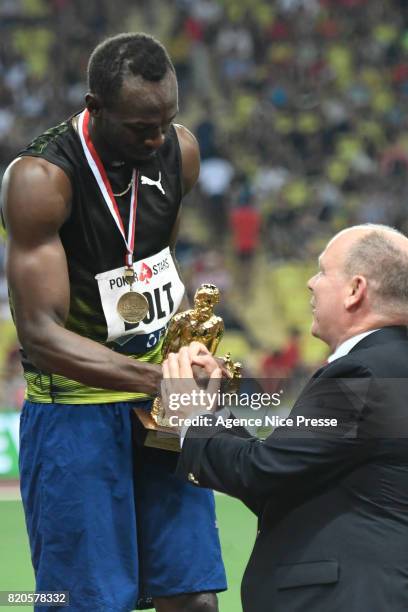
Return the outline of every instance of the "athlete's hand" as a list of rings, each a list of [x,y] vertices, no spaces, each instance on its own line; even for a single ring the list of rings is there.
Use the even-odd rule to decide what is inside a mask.
[[[187,348],[192,366],[200,366],[205,372],[207,376],[211,376],[212,372],[217,368],[221,369],[222,375],[225,378],[231,378],[231,373],[226,369],[224,359],[214,357],[210,352],[205,345],[194,340]],[[194,376],[197,380],[202,380],[202,371],[201,373],[195,368],[193,368]]]

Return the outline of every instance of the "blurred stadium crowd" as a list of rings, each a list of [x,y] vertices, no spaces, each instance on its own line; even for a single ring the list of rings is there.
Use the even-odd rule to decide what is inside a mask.
[[[304,274],[298,271],[318,253],[327,235],[349,224],[364,222],[387,223],[407,232],[408,148],[408,3],[404,0],[146,0],[86,0],[0,0],[0,173],[28,140],[81,108],[86,85],[85,72],[90,51],[103,37],[121,31],[142,29],[159,37],[166,45],[177,69],[180,87],[180,121],[193,129],[201,146],[202,168],[198,188],[186,206],[178,253],[191,291],[200,283],[211,279],[225,294],[221,310],[228,328],[240,334],[257,357],[252,370],[269,376],[278,370],[286,375],[303,368],[302,333],[307,334],[308,315],[286,307],[302,288]],[[9,324],[6,283],[0,276],[1,325]],[[6,373],[15,371],[15,347],[2,341]],[[259,330],[253,319],[270,321],[272,314],[279,316],[268,343],[263,326]],[[283,366],[279,360],[295,338],[297,358]],[[15,386],[6,383],[1,404],[14,405]],[[279,293],[278,303],[272,303],[271,286]],[[5,257],[0,246],[0,265]]]

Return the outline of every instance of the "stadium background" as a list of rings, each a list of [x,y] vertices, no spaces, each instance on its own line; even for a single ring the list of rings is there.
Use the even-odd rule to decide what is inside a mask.
[[[201,142],[202,168],[198,188],[186,199],[177,255],[191,296],[200,283],[211,280],[220,287],[223,297],[218,312],[223,316],[228,330],[222,346],[244,361],[247,375],[281,378],[305,376],[326,357],[324,346],[309,337],[310,311],[305,281],[314,269],[316,257],[331,234],[347,225],[363,222],[388,223],[408,232],[407,214],[408,130],[405,110],[408,100],[408,4],[403,0],[119,0],[0,0],[0,175],[19,150],[36,135],[80,109],[86,88],[85,73],[90,50],[104,37],[121,31],[143,30],[157,36],[168,48],[176,67],[180,88],[180,122],[191,128]],[[0,537],[0,590],[32,589],[33,583],[21,506],[17,496],[18,413],[24,392],[15,333],[9,316],[4,268],[4,243],[0,243]],[[235,501],[218,495],[219,520],[231,591],[221,597],[221,612],[239,611],[239,581],[256,531],[254,518]]]

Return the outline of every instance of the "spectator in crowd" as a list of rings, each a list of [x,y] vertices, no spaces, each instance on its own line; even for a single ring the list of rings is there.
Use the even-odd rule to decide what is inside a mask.
[[[243,182],[240,187],[237,205],[230,211],[230,224],[232,233],[233,251],[237,261],[237,267],[236,274],[241,286],[244,296],[249,294],[252,284],[252,279],[254,272],[253,262],[260,245],[260,239],[261,217],[259,209],[255,206],[250,187],[247,182]]]

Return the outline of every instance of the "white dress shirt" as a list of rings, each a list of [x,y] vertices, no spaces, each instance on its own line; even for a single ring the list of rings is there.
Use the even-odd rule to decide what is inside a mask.
[[[328,363],[330,363],[337,359],[346,355],[350,352],[352,348],[358,344],[362,339],[371,334],[379,330],[380,328],[367,331],[354,336],[346,340],[338,346],[334,352],[327,359]]]

